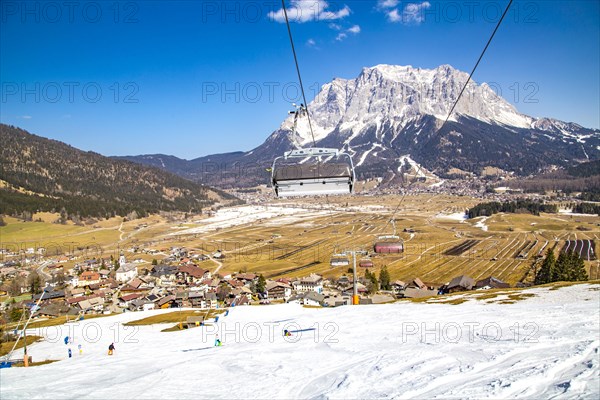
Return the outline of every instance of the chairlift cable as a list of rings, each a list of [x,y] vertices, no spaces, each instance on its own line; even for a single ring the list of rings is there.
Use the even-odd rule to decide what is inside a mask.
[[[457,98],[444,122],[438,131],[439,132],[445,125],[449,119],[462,96],[463,93],[470,82],[474,73],[482,59],[501,24],[506,15],[509,10],[513,0],[510,0],[505,10],[497,24],[493,32],[478,59],[469,76]]]
[[[293,39],[291,29],[285,4],[285,0],[282,0],[282,7],[286,23],[291,46],[293,54],[300,87],[302,96],[304,103],[304,109],[306,112],[307,117],[312,138],[313,142],[313,146],[316,147],[316,142],[309,112],[308,111],[308,102],[307,104],[304,88],[300,70],[297,56]]]
[[[434,136],[442,130],[447,122],[451,116],[456,106],[460,100],[465,90],[476,70],[482,59],[493,39],[501,24],[509,10],[514,0],[510,0],[504,12],[498,22],[495,28],[486,44],[468,78],[462,89],[449,112],[444,122],[439,129],[435,132]],[[385,230],[394,217],[398,211],[406,196],[411,186],[417,181],[416,177],[408,186],[406,190],[395,209],[390,219],[386,224],[383,229]],[[420,164],[415,174],[417,178],[422,168],[422,164]]]

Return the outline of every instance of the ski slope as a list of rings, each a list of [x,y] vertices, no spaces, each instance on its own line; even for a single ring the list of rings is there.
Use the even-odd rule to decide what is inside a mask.
[[[69,332],[66,326],[46,329],[46,340],[28,348],[34,360],[61,359],[55,363],[33,368],[13,368],[0,370],[0,396],[1,400],[46,398],[65,399],[136,398],[140,399],[253,398],[583,398],[597,399],[600,394],[600,323],[599,318],[600,284],[583,284],[559,289],[537,288],[524,291],[535,296],[510,304],[499,304],[506,296],[485,300],[470,300],[458,305],[402,302],[394,304],[365,306],[349,306],[332,309],[304,308],[298,305],[256,306],[234,308],[214,325],[177,332],[160,332],[166,325],[158,325],[126,329],[121,323],[170,310],[131,313],[81,322],[72,329],[74,357],[69,360],[63,339]],[[281,336],[283,329],[315,328],[287,338]],[[109,357],[106,353],[108,345],[115,341],[116,355]],[[224,347],[213,347],[216,328]],[[77,353],[77,344],[83,344],[83,356]]]

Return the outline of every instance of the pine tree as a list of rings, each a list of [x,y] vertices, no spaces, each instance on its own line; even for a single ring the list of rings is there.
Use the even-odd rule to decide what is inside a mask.
[[[588,276],[585,267],[584,261],[579,254],[574,252],[571,253],[570,258],[570,267],[568,273],[568,281],[584,281],[588,280]]]
[[[569,276],[569,272],[571,261],[571,256],[568,254],[571,252],[561,252],[558,257],[556,261],[556,265],[553,271],[552,276],[550,282],[564,281],[568,281]]]
[[[376,293],[377,292],[379,288],[379,284],[375,273],[371,273],[368,269],[365,272],[365,277],[367,285],[367,289],[370,294]]]
[[[63,225],[67,223],[68,217],[67,213],[65,208],[63,207],[60,211],[60,218],[59,220],[60,224],[64,224]]]
[[[386,266],[384,266],[380,272],[379,279],[380,288],[383,290],[390,290],[390,276]]]
[[[258,280],[256,285],[256,289],[257,293],[264,293],[266,290],[266,281],[263,275],[259,275]]]
[[[552,250],[548,250],[548,252],[540,268],[535,277],[535,284],[543,284],[551,282],[553,277],[554,272],[556,265],[556,259]]]

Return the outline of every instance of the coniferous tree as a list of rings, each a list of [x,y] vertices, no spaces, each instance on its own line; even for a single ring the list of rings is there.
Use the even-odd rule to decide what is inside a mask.
[[[551,282],[553,278],[554,271],[556,267],[556,259],[554,255],[554,252],[550,249],[547,254],[540,268],[535,277],[535,284],[543,284]]]
[[[386,266],[384,266],[380,272],[379,279],[380,288],[383,290],[390,290],[390,276]]]
[[[256,289],[257,293],[264,293],[266,290],[266,280],[262,274],[260,276],[259,274],[258,280],[256,284]]]
[[[60,212],[60,216],[59,220],[60,224],[66,224],[67,222],[68,216],[65,208],[63,207]]]
[[[368,269],[365,272],[365,276],[367,287],[368,293],[372,294],[376,293],[379,288],[379,283],[378,281],[375,273],[371,273]]]
[[[568,254],[571,252],[561,252],[558,257],[556,261],[556,265],[553,271],[552,275],[551,282],[564,281],[568,281],[570,265],[571,263],[571,256]]]
[[[584,260],[577,253],[573,252],[571,254],[570,267],[568,273],[568,281],[584,281],[588,280],[588,276],[585,267]]]

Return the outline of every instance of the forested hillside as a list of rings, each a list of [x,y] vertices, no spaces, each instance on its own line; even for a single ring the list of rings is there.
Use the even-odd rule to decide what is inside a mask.
[[[61,142],[34,135],[16,127],[0,124],[0,214],[15,215],[23,212],[50,211],[59,212],[63,207],[68,214],[101,217],[127,214],[135,210],[140,215],[162,211],[178,211],[195,212],[219,202],[239,202],[236,198],[221,191],[198,184],[164,171],[121,160],[112,159],[93,152],[85,152]]]

